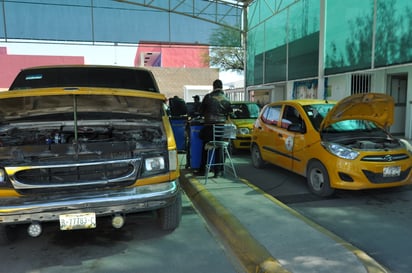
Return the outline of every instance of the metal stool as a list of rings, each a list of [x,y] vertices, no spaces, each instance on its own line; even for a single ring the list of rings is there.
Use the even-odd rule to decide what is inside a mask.
[[[233,124],[213,124],[212,131],[213,129],[213,139],[205,144],[205,149],[207,153],[206,167],[206,174],[205,184],[207,184],[208,179],[208,175],[210,171],[211,167],[218,166],[223,166],[223,172],[226,173],[226,164],[231,170],[235,178],[237,176],[236,172],[230,153],[229,154],[230,139],[236,138],[236,126]],[[216,153],[220,150],[222,162],[215,163]],[[229,161],[228,164],[225,163],[226,159]]]

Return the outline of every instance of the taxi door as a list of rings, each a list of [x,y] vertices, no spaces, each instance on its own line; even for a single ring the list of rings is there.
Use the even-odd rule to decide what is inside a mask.
[[[278,132],[274,137],[277,138],[274,142],[275,146],[274,148],[277,152],[279,156],[277,161],[275,164],[289,170],[296,172],[301,173],[302,164],[304,160],[303,161],[302,155],[304,155],[304,136],[305,124],[299,111],[296,107],[289,105],[284,105],[282,112],[282,117],[280,127],[281,128]]]
[[[278,160],[276,151],[274,149],[275,144],[274,143],[274,136],[277,135],[280,128],[278,127],[282,106],[283,105],[274,105],[265,108],[260,119],[256,120],[255,124],[255,128],[259,131],[258,135],[258,139],[254,140],[259,143],[261,155],[264,160],[275,165]]]

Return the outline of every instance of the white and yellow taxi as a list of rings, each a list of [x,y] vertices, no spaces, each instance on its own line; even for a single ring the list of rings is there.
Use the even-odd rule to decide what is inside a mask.
[[[378,93],[355,94],[338,102],[319,100],[293,100],[270,103],[263,108],[255,122],[252,133],[251,152],[253,165],[258,168],[263,167],[266,162],[276,165],[306,177],[310,190],[320,196],[329,196],[337,189],[354,190],[403,186],[412,182],[411,175],[412,159],[411,146],[406,140],[394,138],[386,129],[393,123],[394,103],[392,97]]]
[[[255,121],[258,116],[260,109],[259,105],[257,103],[248,101],[238,101],[234,102],[231,102],[232,111],[233,111],[230,117],[230,121],[236,126],[236,139],[231,140],[231,148],[232,152],[236,152],[238,150],[249,150],[251,141],[251,132]]]

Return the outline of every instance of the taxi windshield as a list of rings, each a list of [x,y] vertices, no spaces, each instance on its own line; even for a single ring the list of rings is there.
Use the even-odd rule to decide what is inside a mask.
[[[357,132],[361,131],[363,132],[367,131],[368,132],[376,130],[381,130],[374,122],[366,120],[345,120],[337,122],[332,124],[328,127],[322,131],[330,133],[349,132]],[[320,125],[325,117],[328,113],[334,106],[334,104],[316,104],[314,105],[307,105],[303,107],[308,117],[315,129],[319,131]]]
[[[345,121],[340,121],[332,124],[326,128],[325,127],[324,132],[332,133],[337,132],[337,133],[342,132],[370,132],[376,130],[380,131],[380,129],[374,122],[365,120],[343,120]]]
[[[319,131],[320,125],[324,118],[328,113],[334,106],[334,104],[313,104],[311,105],[307,105],[303,106],[304,109],[306,113],[314,128],[318,131]]]
[[[258,117],[260,109],[259,105],[255,103],[235,103],[231,105],[232,107],[233,113],[230,118],[239,119],[255,119]]]

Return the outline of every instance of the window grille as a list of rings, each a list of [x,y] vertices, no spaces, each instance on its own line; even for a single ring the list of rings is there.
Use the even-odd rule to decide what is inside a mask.
[[[370,74],[352,74],[351,79],[351,92],[352,96],[354,94],[367,93],[371,92],[371,81],[372,75]]]

